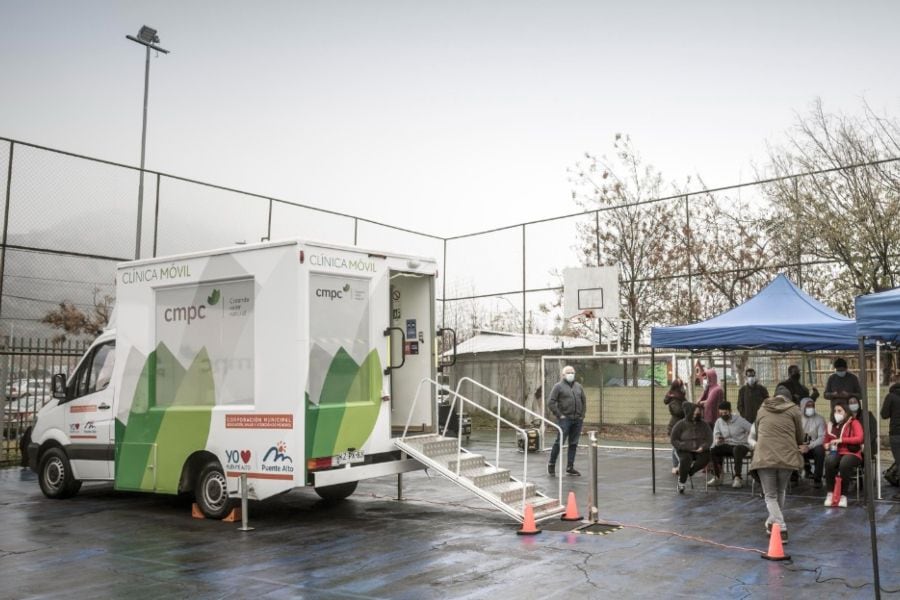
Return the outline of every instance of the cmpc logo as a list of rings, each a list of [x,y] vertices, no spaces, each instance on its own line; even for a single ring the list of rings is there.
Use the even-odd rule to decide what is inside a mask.
[[[274,446],[269,448],[269,449],[264,456],[263,461],[265,462],[269,462],[271,457],[271,462],[282,462],[287,461],[293,463],[292,458],[286,454],[287,447],[285,442],[281,441]]]

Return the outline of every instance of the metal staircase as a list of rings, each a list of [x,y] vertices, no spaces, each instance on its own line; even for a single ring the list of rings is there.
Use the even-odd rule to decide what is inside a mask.
[[[557,425],[528,410],[496,392],[468,378],[462,378],[455,391],[449,392],[462,417],[463,406],[470,410],[478,410],[493,416],[497,423],[496,451],[493,463],[487,461],[484,456],[470,452],[461,446],[461,437],[449,437],[436,433],[407,436],[408,422],[402,437],[395,440],[396,447],[443,476],[480,497],[516,520],[523,521],[525,505],[531,504],[537,521],[559,515],[566,509],[562,504],[562,481],[558,481],[558,493],[556,497],[551,497],[537,490],[535,484],[527,480],[528,452],[523,453],[522,477],[513,477],[511,470],[500,466],[500,424],[505,425],[524,435],[525,431],[500,415],[500,406],[505,402],[535,418],[541,420],[558,429]],[[497,398],[497,413],[482,406],[459,394],[459,390],[464,382],[487,391]],[[441,385],[430,379],[423,379],[419,384],[410,414],[411,415],[422,389],[441,389]],[[440,431],[446,432],[446,422]]]

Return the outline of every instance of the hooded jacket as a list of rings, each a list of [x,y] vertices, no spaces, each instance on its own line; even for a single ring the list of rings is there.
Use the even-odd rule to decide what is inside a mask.
[[[890,388],[888,393],[885,397],[880,411],[882,419],[889,419],[889,436],[900,436],[900,383],[895,383]]]
[[[720,417],[716,422],[713,431],[714,439],[723,438],[721,444],[733,446],[748,446],[748,436],[752,425],[740,415],[732,413],[731,418],[727,421]],[[715,445],[721,445],[717,440]]]
[[[811,394],[809,389],[802,384],[799,373],[794,377],[789,377],[785,380],[779,383],[777,387],[783,386],[791,393],[791,398],[794,402],[799,404],[802,399],[808,397],[815,401],[819,396],[819,392],[815,388]]]
[[[804,437],[808,436],[810,441],[808,445],[810,449],[823,445],[825,436],[826,426],[825,419],[817,413],[811,417],[807,417],[805,413],[806,406],[814,400],[807,397],[800,400],[800,407],[802,424],[804,432]]]
[[[675,424],[684,417],[683,405],[685,401],[685,395],[681,392],[677,390],[670,390],[666,395],[664,399],[664,404],[667,406],[671,416],[667,428],[667,432],[670,436]]]
[[[718,418],[718,407],[724,398],[724,391],[718,384],[718,378],[716,369],[711,368],[706,370],[707,386],[698,402],[703,409],[703,419],[711,428]],[[687,410],[684,415],[688,415]]]
[[[712,443],[712,430],[704,420],[692,421],[695,405],[691,402],[682,402],[685,417],[676,423],[672,430],[670,438],[673,447],[679,451],[695,452],[699,447],[708,452]]]
[[[803,443],[804,435],[799,407],[790,400],[781,396],[766,398],[758,413],[755,425],[756,444],[750,470],[767,469],[781,469],[800,470],[803,465],[803,459],[798,446]]]

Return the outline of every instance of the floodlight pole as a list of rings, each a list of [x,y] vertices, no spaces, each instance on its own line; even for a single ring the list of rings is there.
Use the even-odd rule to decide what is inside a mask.
[[[150,58],[150,52],[151,48],[165,54],[170,52],[152,43],[159,41],[157,36],[151,42],[127,34],[125,38],[145,46],[146,51],[145,58],[145,70],[143,104],[143,110],[141,144],[140,160],[139,183],[139,192],[137,210],[136,243],[135,246],[135,259],[139,259],[141,254],[142,213],[143,209],[144,171],[148,105]]]

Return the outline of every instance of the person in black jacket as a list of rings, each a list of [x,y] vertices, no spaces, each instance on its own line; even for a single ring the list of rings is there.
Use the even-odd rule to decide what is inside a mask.
[[[880,414],[883,419],[889,419],[889,438],[891,451],[894,459],[895,464],[900,464],[900,372],[895,372],[891,379],[892,384],[887,395],[885,397],[881,409]],[[892,498],[896,500],[900,500],[900,493],[896,493]]]
[[[710,459],[710,449],[713,439],[711,427],[702,418],[703,412],[701,406],[688,402],[684,402],[683,406],[685,417],[674,426],[670,438],[672,444],[678,454],[679,462],[679,478],[678,489],[679,493],[684,493],[685,483],[689,477],[706,467]]]
[[[667,434],[671,435],[672,430],[676,423],[684,418],[683,404],[686,400],[686,391],[684,383],[681,379],[677,378],[672,382],[669,390],[663,400],[670,413],[670,419],[667,428]],[[673,447],[672,457],[673,463],[673,474],[677,474],[678,460],[677,454]]]
[[[562,380],[556,383],[550,393],[548,407],[557,419],[563,435],[557,434],[557,438],[552,448],[548,465],[548,471],[550,475],[555,475],[555,464],[560,452],[562,441],[561,437],[566,438],[568,445],[567,467],[566,473],[572,476],[581,475],[574,467],[574,462],[577,452],[578,442],[583,424],[586,404],[586,397],[583,387],[575,379],[575,369],[571,366],[565,366],[562,372]]]
[[[749,368],[745,370],[746,382],[740,389],[738,393],[738,398],[737,407],[739,415],[750,423],[755,422],[756,415],[765,398],[769,397],[768,389],[758,382],[754,368]]]
[[[798,365],[790,365],[788,368],[788,378],[784,381],[780,382],[776,387],[783,386],[789,390],[791,394],[790,399],[799,406],[801,400],[808,397],[815,401],[819,396],[819,392],[815,386],[812,387],[812,392],[805,386],[801,383],[801,373]]]
[[[832,410],[838,401],[848,402],[850,397],[860,398],[862,394],[862,391],[859,380],[855,374],[851,373],[847,370],[847,363],[845,359],[841,358],[837,358],[833,364],[835,371],[827,380],[824,395],[826,399],[830,400]]]

